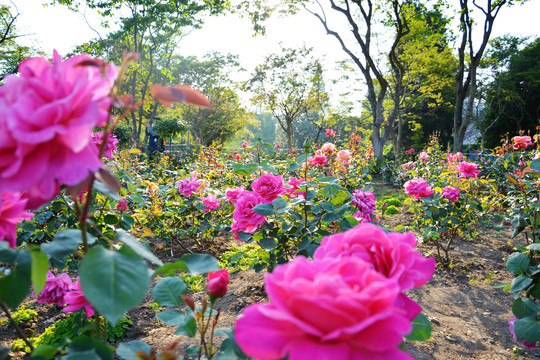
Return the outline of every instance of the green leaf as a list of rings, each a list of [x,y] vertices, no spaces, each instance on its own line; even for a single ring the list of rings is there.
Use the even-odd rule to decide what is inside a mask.
[[[186,354],[192,356],[197,356],[200,349],[200,347],[199,346],[191,345],[186,348]]]
[[[67,355],[61,358],[67,360],[113,360],[113,348],[106,345],[95,339],[83,335],[75,338],[71,342],[67,348]]]
[[[532,161],[529,166],[531,170],[538,171],[536,172],[540,172],[540,159],[536,159]]]
[[[252,238],[253,234],[244,232],[242,231],[238,231],[237,236],[238,234],[238,237],[241,241],[246,242],[250,240]]]
[[[285,208],[287,205],[287,201],[283,199],[279,198],[275,199],[272,202],[276,209],[277,208]]]
[[[122,242],[129,247],[136,253],[140,256],[149,261],[159,266],[163,266],[163,262],[156,256],[146,247],[142,244],[135,238],[126,232],[122,230],[117,230],[117,236],[118,240]]]
[[[187,316],[182,311],[178,310],[169,310],[167,311],[163,311],[159,313],[156,314],[156,318],[160,321],[168,325],[176,326],[177,325],[184,324],[185,320],[183,318]]]
[[[276,247],[278,243],[277,242],[275,239],[271,238],[262,238],[259,243],[262,248],[267,249],[272,249]]]
[[[13,255],[12,262],[17,264],[8,276],[0,277],[0,300],[2,301],[14,310],[18,307],[20,303],[24,300],[30,291],[31,279],[31,258],[28,250],[14,250]]]
[[[121,198],[118,194],[110,189],[104,184],[102,182],[96,181],[95,181],[93,185],[93,189],[98,192],[111,198],[116,201],[120,200]]]
[[[510,289],[515,299],[516,299],[521,296],[521,295],[532,282],[534,280],[524,275],[521,275],[515,278],[514,278],[511,284],[511,288]]]
[[[77,251],[78,247],[83,244],[82,235],[81,230],[75,229],[68,229],[66,230],[62,230],[56,233],[52,242],[43,244],[41,244],[41,250],[47,255],[56,259],[60,260],[72,254]],[[87,236],[91,236],[88,233]]]
[[[31,355],[31,358],[40,357],[41,357],[47,360],[53,359],[55,355],[59,352],[58,348],[55,347],[50,345],[40,345],[35,348]]]
[[[275,206],[271,203],[266,203],[262,204],[259,204],[252,208],[253,211],[258,214],[264,216],[268,216],[273,214],[275,210],[274,207]]]
[[[104,217],[103,221],[107,224],[112,225],[114,225],[118,223],[118,219],[117,215],[113,214],[106,214]]]
[[[514,252],[509,256],[506,264],[506,268],[512,273],[516,275],[519,275],[526,271],[528,268],[530,260],[526,254],[518,252]]]
[[[516,340],[520,342],[524,341],[525,342],[535,342],[540,341],[540,324],[535,318],[531,317],[525,317],[515,321],[514,324],[514,332],[516,336]]]
[[[204,274],[217,271],[219,268],[218,262],[215,258],[210,255],[204,254],[189,254],[181,257],[179,260],[185,263],[191,275],[197,275]]]
[[[323,201],[320,205],[326,212],[331,213],[335,212],[336,210],[334,204],[328,201]]]
[[[32,283],[34,287],[36,294],[39,294],[44,287],[46,281],[47,273],[48,268],[49,264],[47,256],[37,248],[30,249],[31,263],[31,275]]]
[[[511,238],[513,238],[516,236],[527,227],[527,223],[525,218],[524,218],[522,214],[517,214],[514,218],[511,222],[511,223],[514,228],[513,234],[512,234]]]
[[[183,261],[177,261],[173,263],[166,263],[155,270],[154,275],[174,276],[177,271],[188,271],[188,269],[186,265]]]
[[[204,211],[206,207],[206,205],[205,204],[201,202],[197,202],[195,205],[195,208],[200,211]]]
[[[534,304],[530,304],[529,302],[524,301],[524,299],[520,297],[516,299],[513,303],[512,307],[512,311],[515,316],[521,319],[522,318],[529,316],[533,317],[536,316],[537,312],[534,307]]]
[[[183,321],[184,322],[180,324],[175,332],[175,334],[180,335],[186,335],[192,337],[196,336],[197,330],[197,324],[195,318],[191,316],[186,316],[182,319]]]
[[[422,312],[415,317],[412,323],[413,328],[410,334],[406,335],[406,339],[410,341],[427,341],[431,337],[432,327],[431,323],[426,316]]]
[[[528,250],[535,251],[540,251],[540,243],[534,243],[532,244],[531,244],[526,247]]]
[[[88,301],[114,326],[126,311],[139,304],[144,297],[149,285],[149,276],[147,263],[126,246],[119,251],[107,250],[100,246],[89,251],[81,262],[79,272],[81,287]]]
[[[258,170],[258,165],[256,164],[234,164],[231,166],[235,174],[247,175],[251,175],[252,174]]]
[[[125,342],[120,344],[116,350],[116,354],[121,358],[125,360],[140,360],[140,357],[137,357],[136,354],[138,352],[142,352],[146,354],[150,355],[152,349],[150,345],[142,341],[134,340],[135,341]]]
[[[180,307],[184,302],[181,296],[187,294],[187,289],[185,284],[181,278],[177,277],[166,277],[161,280],[157,284],[152,291],[152,295],[155,301],[159,303],[162,306]]]

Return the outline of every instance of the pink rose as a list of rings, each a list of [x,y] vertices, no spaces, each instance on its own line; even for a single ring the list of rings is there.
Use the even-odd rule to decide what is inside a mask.
[[[126,198],[123,198],[119,200],[116,206],[116,209],[120,211],[125,211],[129,208],[127,206],[127,202]]]
[[[357,189],[352,192],[352,196],[351,205],[356,206],[360,211],[362,215],[362,218],[369,214],[375,214],[376,209],[375,198],[373,192],[369,191],[365,191],[362,189]]]
[[[323,155],[322,151],[318,150],[315,155],[308,158],[307,161],[311,166],[324,166],[328,165],[327,159],[326,155]]]
[[[460,190],[459,188],[455,188],[450,186],[447,186],[443,188],[441,193],[442,197],[451,201],[456,201],[459,199],[460,195]]]
[[[72,281],[68,274],[63,273],[56,277],[54,275],[51,271],[47,271],[47,277],[46,282],[44,287],[37,297],[37,302],[41,304],[56,304],[59,306],[63,306],[65,303],[64,299],[64,295],[69,291]],[[33,294],[35,295],[35,291]]]
[[[512,140],[514,144],[513,146],[515,150],[522,148],[526,149],[527,148],[534,145],[532,141],[530,136],[513,136]]]
[[[336,132],[332,129],[327,129],[326,132],[326,137],[330,137],[335,136]]]
[[[478,164],[474,163],[464,162],[462,162],[457,166],[456,171],[458,173],[460,178],[468,178],[470,177],[477,178],[477,176],[480,172],[480,170],[477,170]]]
[[[347,164],[351,156],[351,154],[349,150],[342,150],[338,152],[336,156],[336,161],[343,163],[343,164]]]
[[[291,177],[289,181],[286,184],[287,187],[285,189],[286,192],[290,198],[301,197],[305,198],[306,191],[301,192],[297,192],[295,191],[299,189],[299,185],[303,183],[306,180],[302,180],[295,177]]]
[[[280,145],[278,143],[276,146],[275,144],[275,149],[278,150],[280,149]]]
[[[398,306],[400,290],[395,280],[389,279],[375,271],[370,264],[354,257],[335,259],[328,258],[315,261],[310,261],[298,255],[293,261],[275,268],[274,272],[265,274],[265,290],[271,302],[252,305],[244,310],[235,327],[235,338],[240,347],[248,356],[263,360],[280,359],[288,356],[288,360],[313,359],[332,359],[349,360],[358,359],[413,360],[411,356],[398,348],[404,337],[411,329],[410,321],[405,317],[402,309]]]
[[[245,190],[246,189],[242,186],[241,186],[234,189],[228,187],[225,194],[229,202],[233,204],[236,203],[241,193],[243,193]]]
[[[425,162],[429,161],[429,157],[430,158],[427,152],[421,152],[418,156],[419,159],[425,161]]]
[[[191,194],[199,191],[197,190],[201,187],[201,183],[194,177],[189,178],[189,177],[181,180],[177,183],[178,187],[178,192],[183,195],[187,197],[193,195]]]
[[[335,145],[331,143],[326,143],[321,147],[321,151],[326,154],[330,154],[335,151]]]
[[[201,197],[202,201],[205,206],[204,213],[215,210],[219,208],[220,206],[220,201],[214,195],[210,195],[206,197]]]
[[[409,196],[414,196],[416,200],[422,197],[429,197],[434,191],[425,180],[416,178],[418,179],[414,179],[407,181],[404,185],[405,191]]]
[[[415,152],[415,149],[413,148],[410,149],[405,151],[406,156],[407,155],[412,154]]]
[[[247,148],[249,145],[250,144],[246,141],[244,141],[242,145],[242,148]]]
[[[235,209],[233,213],[233,219],[232,230],[234,234],[240,231],[251,233],[257,230],[258,227],[266,221],[266,217],[258,214],[252,210],[253,207],[266,202],[259,193],[248,191],[244,191],[240,196],[235,206]]]
[[[70,291],[65,294],[64,299],[68,305],[61,311],[66,312],[73,312],[78,310],[84,307],[87,318],[92,317],[95,313],[94,309],[90,303],[85,297],[82,291],[80,284],[80,279],[78,276],[75,283],[70,284]]]
[[[4,193],[0,195],[0,241],[4,241],[8,242],[10,247],[16,248],[17,237],[16,234],[17,224],[23,220],[30,220],[35,214],[26,211],[26,208],[28,199],[21,197],[21,194],[17,193]]]
[[[227,270],[223,269],[208,274],[208,283],[206,289],[210,295],[215,298],[222,297],[226,294],[227,290],[227,286],[229,283],[229,274]]]
[[[412,162],[408,162],[401,165],[402,169],[406,170],[410,170],[414,168],[415,167],[415,163],[411,161]]]
[[[39,57],[25,60],[19,66],[19,76],[8,76],[0,90],[0,188],[5,192],[28,192],[30,196],[29,204],[38,205],[51,199],[58,194],[59,184],[72,185],[78,184],[102,166],[96,146],[90,141],[94,126],[105,126],[112,101],[109,95],[118,71],[114,65],[105,67],[103,62],[92,58],[87,55],[77,55],[63,61],[55,50],[51,64],[47,59]],[[32,199],[35,193],[39,195],[37,199]],[[84,63],[93,63],[100,66],[88,65]]]
[[[283,178],[281,175],[275,177],[272,173],[268,173],[263,175],[253,182],[252,187],[254,192],[260,194],[262,198],[266,199],[266,202],[270,202],[286,192],[283,186]]]
[[[119,142],[115,134],[109,133],[103,153],[103,156],[109,159],[113,160],[113,153],[117,152],[116,144]],[[96,146],[99,152],[102,145],[104,132],[92,133],[92,141]]]
[[[452,154],[452,153],[447,154],[447,161],[450,165],[458,160],[462,159],[463,155],[461,152],[457,152],[456,154]]]

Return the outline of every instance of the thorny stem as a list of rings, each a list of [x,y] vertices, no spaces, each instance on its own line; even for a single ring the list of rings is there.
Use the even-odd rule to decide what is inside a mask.
[[[0,306],[6,315],[10,322],[14,328],[17,334],[25,343],[30,349],[33,353],[34,347],[31,342],[27,339],[18,325],[14,320],[11,315],[9,309],[6,304],[2,301],[0,299]]]
[[[83,211],[80,217],[80,225],[82,234],[83,244],[83,250],[85,254],[88,252],[88,243],[86,229],[86,220],[88,213],[90,202],[92,196],[92,192],[93,184],[95,180],[95,176],[93,173],[90,175],[90,179],[88,187],[88,191],[85,203],[84,204]]]

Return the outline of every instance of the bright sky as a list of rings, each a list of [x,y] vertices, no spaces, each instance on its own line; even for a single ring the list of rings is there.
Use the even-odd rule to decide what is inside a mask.
[[[324,56],[327,70],[333,69],[335,61],[347,57],[335,39],[325,33],[320,23],[311,14],[301,13],[293,17],[285,19],[272,19],[267,28],[267,37],[258,36],[253,38],[250,22],[234,15],[208,18],[202,29],[194,31],[180,42],[179,50],[182,55],[193,55],[200,56],[211,51],[238,54],[243,67],[251,71],[258,64],[262,61],[265,55],[278,51],[280,42],[289,47],[298,47],[304,44],[314,48],[319,58]],[[52,54],[53,49],[57,49],[61,55],[65,55],[75,46],[96,37],[96,33],[90,29],[82,14],[76,14],[61,6],[44,8],[42,5],[46,0],[13,0],[20,14],[18,24],[21,34],[28,34],[20,39],[21,43],[40,47],[48,54]],[[540,36],[540,23],[538,19],[540,12],[540,0],[529,0],[526,4],[503,8],[495,22],[492,38],[508,33],[519,36]],[[99,29],[99,17],[88,13],[88,23]],[[0,3],[9,3],[9,0],[0,0]],[[106,36],[103,30],[100,35]]]

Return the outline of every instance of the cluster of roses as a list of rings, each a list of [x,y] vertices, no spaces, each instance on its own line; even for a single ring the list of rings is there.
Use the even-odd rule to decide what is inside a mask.
[[[183,196],[189,197],[193,194],[199,192],[203,188],[203,184],[201,182],[198,178],[198,172],[194,171],[187,177],[181,180],[177,184],[179,193],[185,195]],[[204,213],[209,212],[218,209],[220,206],[220,200],[216,196],[212,194],[208,194],[207,196],[199,196],[205,206]]]
[[[405,192],[410,196],[414,196],[415,200],[425,197],[430,197],[434,192],[433,188],[429,184],[428,182],[422,179],[417,178],[408,181],[404,184]],[[458,200],[460,196],[460,189],[450,186],[445,186],[441,192],[441,197],[448,200],[453,202]]]
[[[421,311],[421,306],[404,294],[407,290],[424,285],[432,277],[436,263],[433,258],[427,258],[415,251],[416,239],[412,233],[387,233],[374,224],[361,224],[351,230],[324,238],[311,261],[299,255],[289,263],[279,266],[271,273],[265,274],[265,289],[270,302],[251,305],[244,310],[235,327],[235,338],[241,348],[248,356],[263,360],[286,358],[291,360],[304,359],[385,359],[389,360],[414,359],[398,347],[412,328],[411,322]]]
[[[338,171],[342,172],[346,171],[346,167],[348,164],[352,153],[348,150],[341,150],[336,152],[336,146],[332,143],[325,143],[314,155],[309,157],[306,162],[301,165],[305,169],[308,165],[313,166],[318,166],[320,167],[329,166],[329,158],[335,155],[335,164],[338,170]]]
[[[51,271],[48,271],[45,285],[41,292],[37,296],[37,302],[43,304],[55,304],[61,307],[66,304],[69,305],[62,309],[63,312],[72,312],[80,310],[79,309],[84,308],[87,318],[89,318],[95,314],[95,312],[91,305],[86,299],[81,289],[79,277],[77,277],[75,282],[72,281],[68,274],[64,273],[60,274],[57,278]],[[36,296],[35,291],[33,296]]]
[[[512,145],[514,150],[519,150],[520,148],[525,149],[526,149],[531,146],[535,146],[534,145],[531,138],[532,137],[524,135],[526,136],[514,136],[512,139],[513,144]]]
[[[26,210],[35,209],[56,196],[62,185],[75,186],[86,180],[90,174],[98,171],[103,166],[100,155],[104,133],[93,134],[94,127],[106,125],[113,100],[109,95],[119,72],[114,64],[110,65],[85,55],[74,56],[64,61],[56,51],[51,62],[42,57],[30,58],[20,63],[18,76],[8,76],[0,89],[0,190],[0,241],[6,241],[14,248],[16,244],[16,224],[22,220],[29,220],[33,215]],[[110,135],[103,147],[105,155],[110,156],[115,149],[116,139]]]

